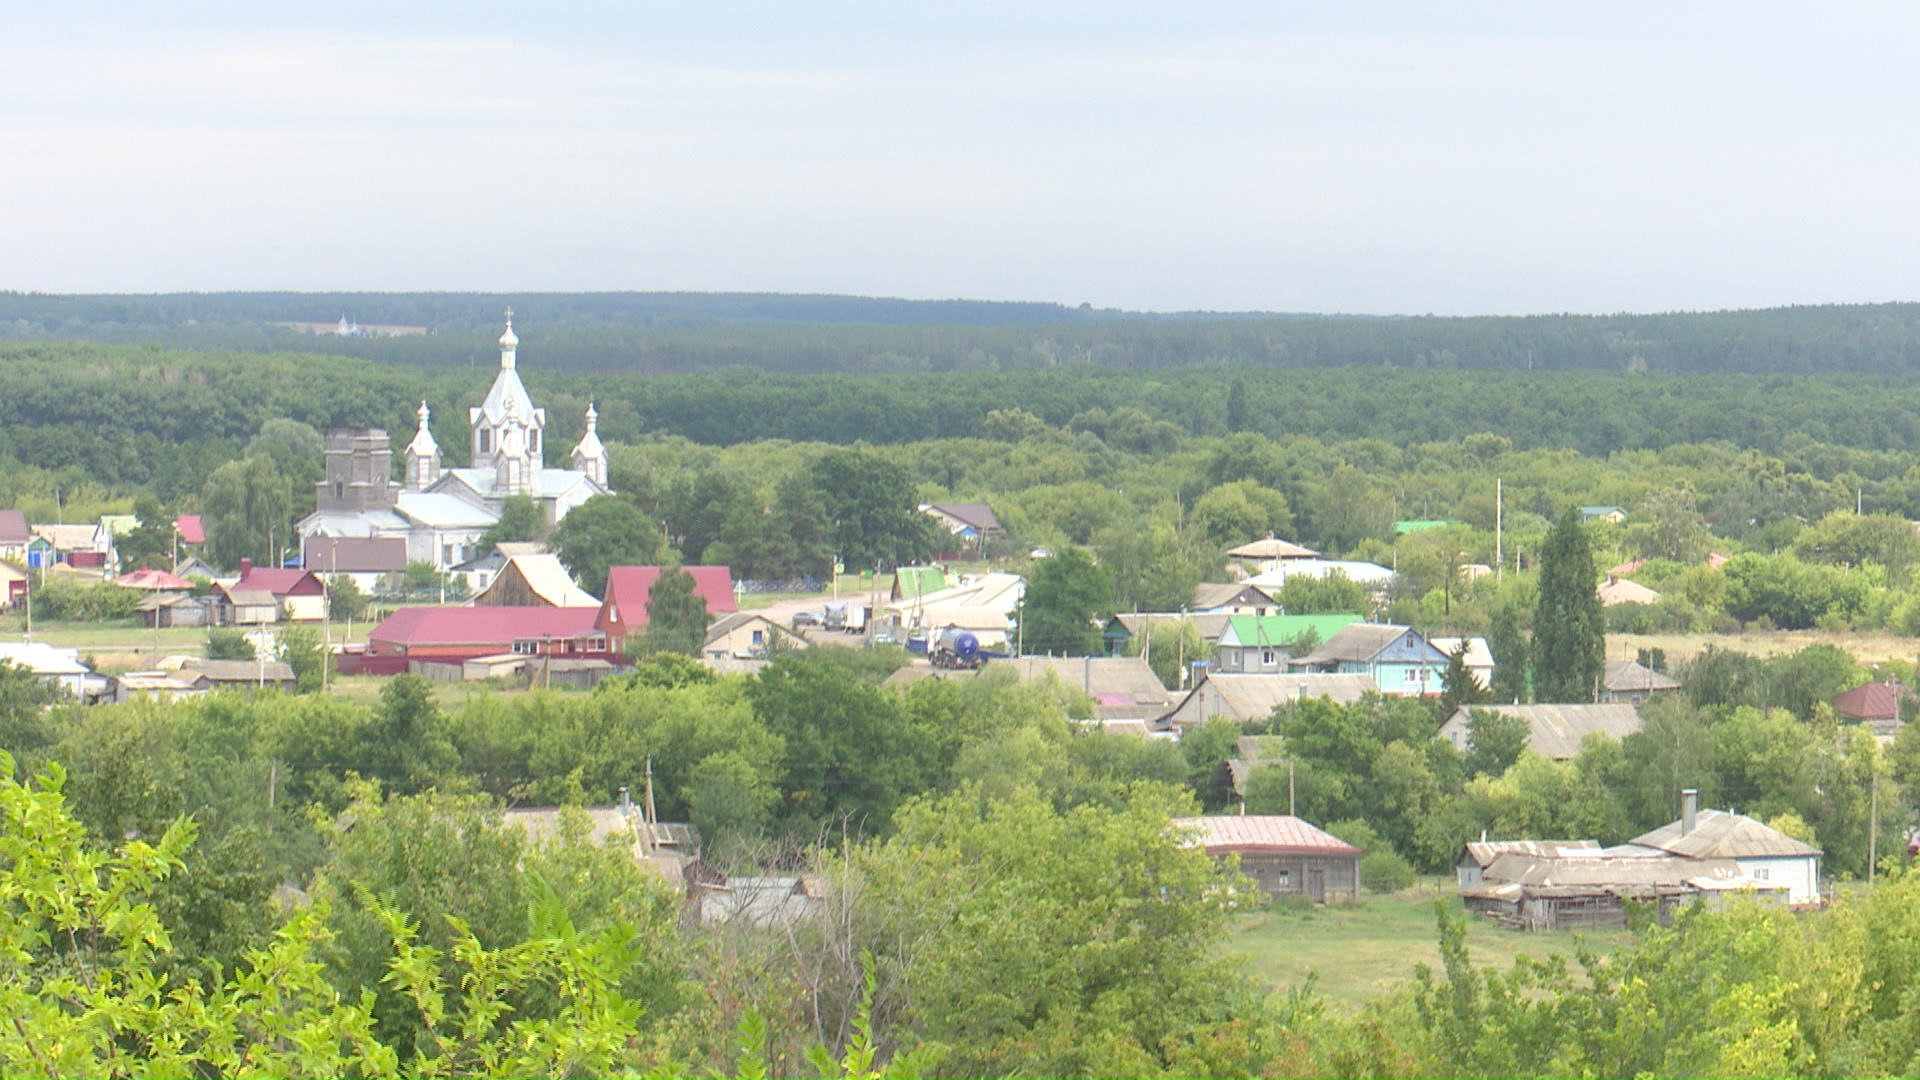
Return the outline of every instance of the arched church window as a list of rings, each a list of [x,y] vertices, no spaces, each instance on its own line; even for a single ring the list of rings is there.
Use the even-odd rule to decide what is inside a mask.
[[[491,452],[491,433],[489,429],[481,428],[478,433],[478,448],[480,453],[485,454]]]
[[[528,444],[529,453],[540,453],[540,431],[536,428],[529,431]]]

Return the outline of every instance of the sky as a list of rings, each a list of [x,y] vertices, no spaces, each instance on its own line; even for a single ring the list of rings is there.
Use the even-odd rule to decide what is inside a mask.
[[[1414,3],[728,3],[185,3],[50,5],[12,13],[0,57],[0,288],[54,292],[237,290],[464,291],[766,291],[1061,302],[1125,309],[1439,314],[1659,311],[1920,299],[1920,138],[1920,8],[1911,5]]]

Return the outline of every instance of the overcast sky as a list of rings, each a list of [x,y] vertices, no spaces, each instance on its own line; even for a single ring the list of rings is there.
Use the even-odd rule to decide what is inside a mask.
[[[1920,298],[1919,7],[1753,3],[1464,4],[790,3],[336,3],[301,14],[249,3],[13,8],[0,56],[0,288],[69,292],[211,290],[768,291],[1089,302],[1099,307],[1447,314],[1695,309]]]

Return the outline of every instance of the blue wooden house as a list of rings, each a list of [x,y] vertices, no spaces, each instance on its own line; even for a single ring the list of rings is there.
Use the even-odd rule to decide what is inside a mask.
[[[1449,657],[1412,627],[1381,624],[1355,623],[1338,631],[1310,653],[1289,663],[1290,670],[1340,674],[1362,674],[1372,676],[1382,693],[1404,696],[1436,695],[1444,691],[1444,674]]]

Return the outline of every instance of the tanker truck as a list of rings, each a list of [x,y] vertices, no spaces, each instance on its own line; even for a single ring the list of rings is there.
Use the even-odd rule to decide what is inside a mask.
[[[929,644],[928,655],[931,664],[936,668],[974,670],[984,666],[987,656],[981,651],[978,637],[970,631],[950,626],[940,632]]]

